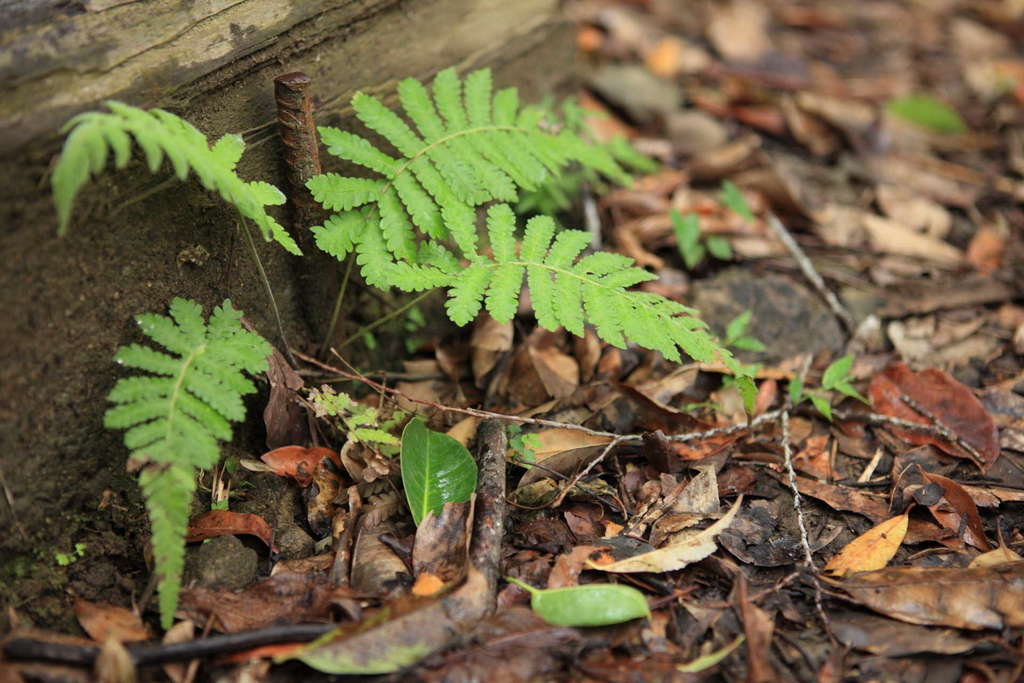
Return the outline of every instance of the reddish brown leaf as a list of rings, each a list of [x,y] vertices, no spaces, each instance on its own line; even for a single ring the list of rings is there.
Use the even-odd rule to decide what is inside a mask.
[[[291,477],[303,487],[312,484],[313,474],[317,466],[323,458],[330,457],[340,464],[335,453],[332,449],[320,447],[307,448],[293,445],[277,448],[261,456],[261,461],[274,468],[275,473],[283,477]]]
[[[225,535],[253,535],[260,539],[269,547],[273,548],[273,531],[267,522],[258,515],[250,513],[239,513],[226,510],[211,510],[195,517],[191,520],[186,534],[186,542],[194,542]]]
[[[970,495],[956,482],[946,477],[928,472],[919,468],[921,475],[928,481],[941,487],[943,491],[943,499],[929,507],[933,515],[940,524],[961,536],[965,542],[983,551],[989,551],[991,547],[986,539],[983,525],[976,505]]]
[[[268,448],[276,448],[282,445],[305,441],[308,432],[305,412],[297,399],[299,390],[304,384],[301,376],[292,369],[282,354],[275,348],[268,358],[267,378],[270,384],[269,396],[263,414],[267,437],[266,442]]]
[[[873,378],[869,388],[869,393],[875,410],[886,415],[924,424],[932,424],[931,420],[919,413],[902,399],[904,394],[926,410],[943,425],[951,430],[980,454],[987,469],[998,457],[1000,452],[998,431],[990,416],[978,400],[968,388],[941,370],[930,368],[916,373],[903,363],[891,366]],[[955,457],[970,458],[969,454],[959,446],[927,434],[894,429],[894,433],[913,444],[932,444]]]
[[[769,655],[774,627],[774,619],[772,615],[756,606],[749,598],[747,581],[743,573],[739,575],[737,599],[746,637],[748,670],[746,679],[748,683],[766,683],[779,680],[778,674],[774,669]]]
[[[120,642],[141,641],[148,640],[151,635],[139,616],[133,611],[123,607],[91,602],[77,598],[74,605],[75,614],[80,624],[93,640],[101,643],[111,638]]]
[[[998,269],[1007,240],[1000,230],[990,225],[983,225],[978,228],[967,249],[966,256],[967,261],[981,273],[989,276]]]

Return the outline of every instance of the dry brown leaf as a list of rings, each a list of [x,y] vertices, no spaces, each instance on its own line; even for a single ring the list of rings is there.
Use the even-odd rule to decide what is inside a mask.
[[[963,262],[963,255],[960,250],[941,240],[917,232],[898,222],[865,212],[861,217],[872,247],[881,252],[927,259],[948,266],[954,266]]]
[[[602,446],[607,444],[612,440],[608,437],[590,434],[579,430],[563,428],[547,428],[535,433],[540,445],[533,450],[537,462],[541,463],[555,454],[570,450],[591,446]]]
[[[112,638],[119,642],[142,641],[148,640],[151,635],[139,615],[129,609],[122,607],[91,602],[79,598],[75,600],[74,609],[75,614],[82,628],[93,640],[102,643]]]
[[[983,525],[976,505],[968,493],[956,482],[946,477],[925,471],[918,464],[918,471],[924,479],[941,487],[944,496],[935,504],[928,507],[939,524],[959,535],[967,543],[983,551],[988,551],[991,547],[986,539]]]
[[[577,388],[579,381],[579,366],[574,358],[564,353],[553,345],[539,345],[529,344],[527,348],[541,381],[549,395],[555,398],[564,398],[570,396]]]
[[[825,571],[835,576],[842,577],[851,572],[868,571],[884,568],[895,554],[907,533],[909,518],[906,513],[882,522],[859,536],[848,544],[827,563]]]
[[[479,315],[475,322],[470,340],[471,356],[471,365],[475,382],[480,387],[483,379],[494,367],[501,356],[511,350],[514,336],[514,331],[511,321],[504,323],[497,322],[491,315]]]
[[[869,386],[869,396],[876,411],[890,416],[930,425],[932,420],[924,417],[902,399],[905,394],[977,451],[988,468],[1000,455],[998,431],[990,416],[971,390],[943,371],[931,367],[915,373],[903,363],[891,366],[874,377]],[[958,445],[928,434],[899,430],[893,427],[892,431],[911,443],[920,444],[931,443],[953,456],[966,458],[970,456]]]
[[[227,510],[210,510],[191,519],[184,540],[189,543],[225,535],[253,535],[260,539],[269,547],[273,548],[273,530],[263,518],[253,513],[240,513]]]
[[[1024,557],[1005,546],[1001,545],[995,549],[981,554],[974,558],[968,566],[970,569],[991,567],[1010,562],[1018,562],[1024,560]]]
[[[916,231],[921,232],[937,239],[944,239],[952,226],[952,216],[943,206],[929,198],[902,187],[884,183],[876,188],[876,197],[881,208],[888,217]]]
[[[475,436],[481,418],[470,416],[461,420],[449,429],[446,434],[466,446]]]
[[[951,626],[971,630],[998,629],[1024,626],[1024,562],[1012,562],[992,567],[963,569],[894,567],[871,572],[863,572],[833,584],[846,592],[853,601],[894,618],[914,624]]]
[[[737,62],[755,62],[771,53],[774,47],[768,32],[769,11],[766,6],[752,0],[736,0],[730,3],[716,3],[711,6],[711,18],[706,30],[708,38],[718,53],[727,60]]]
[[[984,224],[979,227],[969,243],[966,254],[966,260],[979,272],[985,275],[989,275],[995,272],[999,268],[1006,242],[1006,235],[995,226]]]
[[[654,572],[658,573],[677,570],[702,559],[715,552],[717,548],[715,537],[730,526],[738,511],[743,499],[742,494],[723,517],[706,529],[692,534],[679,534],[663,548],[606,564],[600,565],[588,560],[589,567],[603,571],[619,573],[644,572]]]

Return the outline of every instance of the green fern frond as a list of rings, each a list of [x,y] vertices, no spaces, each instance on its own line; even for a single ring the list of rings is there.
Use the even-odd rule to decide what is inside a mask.
[[[516,212],[520,214],[538,213],[551,215],[567,211],[577,202],[580,189],[587,182],[596,194],[602,194],[611,189],[596,168],[583,163],[561,173],[550,176],[537,188],[523,193],[516,206]],[[585,123],[588,117],[599,117],[604,114],[585,109],[570,97],[563,102],[561,124],[576,137],[570,144],[575,146],[578,154],[585,156],[594,148],[601,150],[601,154],[610,156],[623,168],[633,172],[652,173],[657,169],[657,164],[634,148],[624,136],[617,136],[604,143],[594,142]],[[543,105],[542,109],[548,117],[557,119],[550,105]]]
[[[184,181],[193,169],[203,186],[219,193],[221,197],[258,226],[268,241],[273,239],[292,254],[302,254],[295,241],[265,210],[264,206],[284,204],[286,198],[277,188],[266,182],[246,182],[234,170],[245,148],[241,135],[225,134],[211,148],[205,136],[192,125],[171,113],[158,109],[144,110],[114,101],[106,101],[109,112],[86,112],[71,119],[61,130],[69,133],[51,179],[61,235],[66,233],[75,197],[90,176],[103,170],[112,150],[115,166],[120,169],[126,166],[131,156],[131,138],[135,140],[143,152],[150,171],[156,173],[166,155],[178,179]]]
[[[170,317],[145,313],[136,318],[145,335],[164,348],[165,352],[137,344],[120,348],[114,358],[118,364],[151,374],[118,379],[107,399],[116,404],[107,411],[104,422],[107,428],[127,430],[123,439],[135,461],[145,464],[140,480],[152,526],[154,551],[159,579],[161,621],[166,629],[170,626],[179,593],[184,553],[184,539],[191,497],[195,487],[195,469],[213,467],[219,458],[218,442],[232,439],[230,422],[243,420],[246,411],[241,397],[256,390],[255,385],[243,374],[265,372],[271,347],[265,340],[241,327],[241,314],[227,300],[204,322],[200,305],[177,297],[170,304]]]
[[[355,114],[365,126],[388,141],[398,156],[383,152],[361,136],[329,127],[318,128],[330,153],[374,172],[378,179],[356,178],[330,173],[314,177],[307,184],[315,199],[329,210],[341,212],[327,222],[347,224],[354,220],[348,214],[370,206],[377,212],[369,227],[380,233],[387,251],[397,260],[415,263],[416,246],[422,234],[439,242],[452,238],[464,258],[473,259],[477,254],[476,206],[495,201],[516,201],[520,189],[533,189],[573,161],[623,182],[630,180],[608,151],[586,143],[568,129],[555,133],[543,125],[544,111],[531,107],[521,107],[515,89],[505,89],[493,94],[490,70],[475,71],[462,81],[451,68],[437,74],[430,91],[416,79],[406,79],[398,85],[399,100],[408,122],[372,96],[358,92],[352,101]]]
[[[622,348],[627,338],[644,347],[659,351],[668,358],[679,361],[681,351],[699,362],[720,360],[732,365],[732,357],[709,332],[694,310],[663,297],[626,288],[655,277],[622,255],[601,252],[580,257],[591,240],[588,232],[564,230],[555,234],[554,220],[545,216],[535,217],[528,222],[518,255],[510,234],[515,223],[508,205],[495,205],[489,210],[487,224],[494,256],[479,255],[467,268],[449,274],[448,316],[459,325],[469,323],[484,308],[499,321],[509,321],[515,313],[525,273],[538,323],[548,329],[563,328],[582,336],[585,323],[593,324],[600,338]]]

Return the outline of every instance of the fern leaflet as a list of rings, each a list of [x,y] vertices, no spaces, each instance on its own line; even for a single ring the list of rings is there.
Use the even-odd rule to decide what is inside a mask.
[[[441,241],[451,238],[465,258],[473,258],[477,253],[476,206],[494,201],[516,201],[519,189],[533,189],[574,161],[624,183],[630,179],[606,150],[586,143],[568,128],[555,133],[543,125],[544,111],[533,107],[520,107],[516,89],[504,89],[493,95],[490,70],[475,71],[462,82],[452,68],[438,73],[430,90],[414,79],[404,79],[397,88],[403,111],[415,128],[372,96],[357,92],[351,103],[361,122],[392,145],[399,156],[383,152],[358,135],[327,126],[318,129],[330,153],[377,173],[377,179],[359,178],[330,173],[314,177],[307,184],[315,199],[329,210],[342,212],[327,221],[349,224],[361,206],[374,209],[372,222],[364,212],[362,220],[382,236],[382,243],[395,259],[416,264],[418,234]],[[313,230],[317,232],[333,229],[326,225]]]
[[[219,193],[221,197],[258,226],[267,240],[274,240],[292,254],[302,254],[295,241],[265,210],[264,206],[284,204],[286,198],[275,186],[261,181],[248,182],[238,177],[235,168],[246,146],[239,134],[226,134],[210,147],[205,136],[192,125],[171,113],[158,109],[144,110],[114,101],[106,101],[109,112],[86,112],[71,119],[62,130],[70,131],[51,179],[61,235],[66,233],[74,200],[91,175],[100,172],[105,166],[112,150],[116,168],[124,168],[130,159],[132,136],[143,151],[150,171],[156,173],[166,155],[179,179],[184,181],[193,169],[203,186]]]
[[[159,601],[163,628],[170,626],[180,590],[184,553],[184,540],[196,469],[213,467],[219,456],[218,442],[232,439],[230,422],[243,420],[246,411],[241,397],[257,389],[243,373],[265,372],[271,347],[262,337],[241,327],[241,313],[233,308],[229,300],[215,310],[206,323],[200,305],[177,297],[170,304],[170,317],[145,313],[136,318],[144,333],[168,352],[136,344],[120,348],[114,357],[117,364],[152,373],[119,379],[107,398],[114,404],[105,415],[106,428],[127,430],[123,439],[134,460],[145,465],[140,478],[152,526],[154,551],[159,580]]]

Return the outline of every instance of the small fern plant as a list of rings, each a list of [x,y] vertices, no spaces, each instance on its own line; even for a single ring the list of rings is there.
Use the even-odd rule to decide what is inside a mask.
[[[389,432],[409,416],[404,411],[398,410],[387,420],[382,419],[378,409],[361,403],[345,392],[338,392],[328,385],[323,385],[318,389],[309,389],[308,397],[316,417],[324,419],[335,418],[338,429],[349,439],[368,446],[390,456],[398,452],[399,439]]]
[[[259,227],[265,239],[275,241],[292,254],[302,254],[295,241],[266,211],[265,206],[284,204],[285,196],[277,187],[262,181],[247,182],[237,175],[235,168],[246,146],[240,134],[225,134],[211,147],[204,135],[189,123],[171,113],[159,109],[143,110],[115,101],[106,101],[109,112],[85,112],[69,120],[61,130],[69,133],[51,178],[52,188],[58,216],[58,234],[66,234],[75,198],[90,176],[103,170],[111,153],[118,169],[124,168],[131,159],[132,137],[144,153],[150,172],[157,173],[165,156],[169,159],[178,179],[184,181],[191,170],[195,172],[203,186],[219,193],[222,198]]]
[[[681,351],[698,361],[721,361],[738,374],[740,367],[691,309],[661,296],[627,289],[655,276],[638,267],[626,256],[603,252],[583,255],[592,237],[575,229],[557,232],[553,218],[538,215],[527,222],[521,242],[516,237],[516,218],[509,204],[517,200],[520,190],[532,190],[573,162],[624,183],[630,180],[606,148],[583,141],[570,127],[551,127],[550,112],[536,107],[521,107],[514,87],[493,93],[490,70],[475,71],[461,81],[452,68],[437,74],[430,91],[416,79],[404,79],[398,86],[399,102],[416,129],[374,97],[358,92],[351,101],[358,120],[392,146],[397,154],[385,152],[361,136],[329,127],[318,128],[329,152],[376,174],[368,178],[329,173],[313,177],[307,184],[315,199],[334,214],[313,230],[318,246],[341,261],[353,252],[366,282],[375,287],[419,291],[440,287],[448,288],[447,314],[457,325],[467,324],[484,308],[499,321],[509,321],[515,315],[524,278],[528,285],[538,323],[549,330],[562,326],[578,336],[589,321],[603,340],[622,348],[628,339],[678,362]],[[476,207],[488,203],[486,227],[491,249],[484,251],[479,244]],[[753,381],[741,377],[745,396],[752,402]]]
[[[118,349],[114,359],[118,364],[147,373],[119,379],[107,398],[114,404],[105,415],[106,428],[127,430],[123,441],[132,453],[132,460],[143,467],[139,478],[152,528],[152,543],[157,571],[161,622],[165,629],[171,625],[180,589],[184,557],[184,540],[197,470],[215,466],[219,456],[218,442],[232,439],[230,422],[243,420],[246,412],[241,397],[257,389],[244,373],[264,373],[272,346],[257,334],[242,328],[241,315],[227,299],[204,321],[200,305],[177,297],[170,303],[170,317],[145,313],[135,317],[144,334],[164,348],[165,352],[135,343]]]

